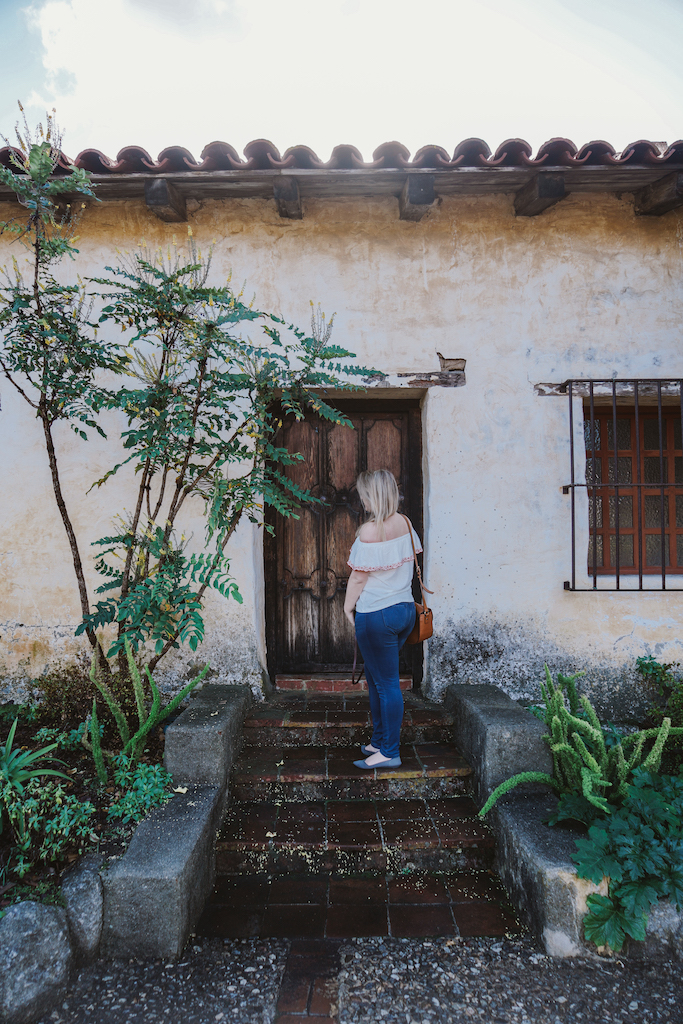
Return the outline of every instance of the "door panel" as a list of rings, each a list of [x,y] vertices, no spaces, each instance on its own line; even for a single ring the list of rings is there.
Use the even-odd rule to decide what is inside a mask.
[[[363,469],[389,468],[396,475],[402,497],[400,509],[409,515],[419,533],[422,529],[422,500],[420,414],[417,400],[400,403],[337,402],[350,419],[354,428],[330,424],[311,413],[302,422],[285,415],[276,443],[304,455],[304,461],[286,469],[286,474],[300,486],[308,488],[325,503],[301,510],[298,519],[284,519],[268,509],[266,517],[276,534],[265,538],[267,643],[270,674],[348,670],[353,660],[353,632],[343,614],[346,582],[351,571],[346,562],[364,513],[354,483]],[[411,659],[421,666],[421,649],[405,649],[402,669],[410,668]]]
[[[405,456],[402,434],[403,420],[393,418],[377,420],[367,426],[367,469],[372,471],[378,469],[390,469],[399,483],[403,477],[402,455]]]
[[[335,425],[328,431],[327,460],[327,475],[330,486],[337,490],[349,492],[353,489],[358,475],[360,430],[361,420],[357,417],[350,417],[355,428],[352,432],[347,426]]]

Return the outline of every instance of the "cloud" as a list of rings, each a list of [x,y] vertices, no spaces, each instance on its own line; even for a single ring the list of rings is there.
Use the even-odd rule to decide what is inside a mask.
[[[167,144],[185,145],[198,156],[205,143],[220,138],[241,149],[251,138],[267,137],[282,149],[303,142],[325,157],[340,142],[354,143],[368,156],[379,143],[397,137],[413,150],[432,141],[450,148],[464,136],[484,136],[492,147],[509,136],[524,136],[535,145],[554,135],[566,135],[578,143],[603,137],[620,147],[638,137],[672,140],[680,134],[683,89],[671,65],[659,67],[651,38],[646,52],[638,44],[637,24],[619,39],[572,8],[584,0],[425,0],[419,5],[403,0],[288,0],[194,0],[71,0],[48,0],[33,7],[32,19],[41,36],[48,86],[35,89],[30,101],[40,107],[56,105],[69,154],[91,145],[113,155],[125,144],[141,144],[154,155]],[[650,4],[641,17],[653,21]],[[656,7],[668,0],[649,0]]]

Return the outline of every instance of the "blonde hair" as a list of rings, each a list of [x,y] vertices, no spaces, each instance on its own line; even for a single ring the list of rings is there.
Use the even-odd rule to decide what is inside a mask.
[[[356,482],[356,486],[363,505],[370,514],[367,521],[376,523],[381,540],[385,538],[384,521],[397,512],[399,501],[399,491],[394,475],[386,469],[372,471],[365,471],[360,474]],[[360,527],[356,535],[360,533]]]

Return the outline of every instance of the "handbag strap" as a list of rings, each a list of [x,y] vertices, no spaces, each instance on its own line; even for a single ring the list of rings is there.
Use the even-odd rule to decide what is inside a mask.
[[[433,594],[433,591],[428,590],[424,585],[413,538],[412,526],[407,516],[401,513],[409,528],[409,534],[414,557],[415,566],[417,571],[422,597],[424,610],[428,611],[428,605],[425,593]]]

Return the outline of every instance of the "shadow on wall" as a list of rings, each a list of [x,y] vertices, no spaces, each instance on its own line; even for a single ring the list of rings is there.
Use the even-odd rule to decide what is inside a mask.
[[[489,616],[456,621],[449,619],[429,643],[429,695],[439,698],[450,683],[496,685],[513,699],[534,702],[540,698],[539,679],[545,678],[544,665],[547,664],[553,677],[559,672],[572,674],[583,669],[586,673],[579,681],[579,690],[588,696],[602,719],[623,723],[642,722],[656,692],[635,672],[635,658],[650,651],[647,642],[634,638],[634,649],[627,661],[592,656],[587,648],[585,654],[564,649],[532,620],[501,621]]]

